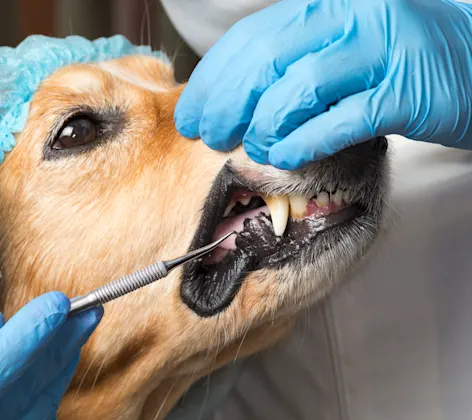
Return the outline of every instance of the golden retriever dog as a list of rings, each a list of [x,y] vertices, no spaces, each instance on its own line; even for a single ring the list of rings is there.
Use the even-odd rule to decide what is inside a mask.
[[[59,290],[71,297],[82,295],[116,278],[161,259],[169,259],[206,244],[233,228],[239,232],[202,260],[193,261],[162,280],[106,305],[103,321],[84,348],[78,370],[59,410],[58,419],[143,420],[165,418],[193,382],[237,358],[247,356],[270,346],[288,332],[298,312],[325,296],[369,250],[381,224],[386,186],[387,140],[382,137],[351,148],[296,172],[287,172],[252,162],[241,147],[227,154],[208,149],[202,142],[181,138],[174,125],[173,111],[183,87],[175,82],[171,65],[153,57],[133,56],[112,61],[67,66],[50,75],[35,93],[25,130],[17,136],[17,145],[0,166],[0,269],[3,274],[0,309],[8,317],[30,300],[46,291]]]

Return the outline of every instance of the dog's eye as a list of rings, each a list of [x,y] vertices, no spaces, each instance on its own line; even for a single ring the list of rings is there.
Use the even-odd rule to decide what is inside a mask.
[[[89,144],[96,140],[101,134],[99,126],[89,118],[83,116],[72,119],[65,124],[58,135],[53,142],[51,147],[55,150],[72,149]]]

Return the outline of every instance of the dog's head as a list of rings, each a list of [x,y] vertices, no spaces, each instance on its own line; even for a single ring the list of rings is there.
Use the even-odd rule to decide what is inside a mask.
[[[120,276],[161,259],[169,259],[206,244],[234,228],[240,233],[206,258],[188,264],[165,279],[106,305],[104,320],[83,351],[81,366],[61,409],[64,419],[83,419],[93,412],[96,418],[138,418],[152,412],[152,419],[160,407],[162,417],[194,380],[235,357],[257,351],[280,337],[299,308],[324,296],[369,249],[380,226],[385,188],[386,140],[382,138],[358,145],[297,172],[286,172],[251,162],[241,147],[230,153],[216,153],[199,141],[186,140],[177,133],[173,120],[174,108],[182,88],[175,83],[171,66],[151,57],[130,57],[108,62],[64,67],[44,81],[34,96],[26,128],[17,139],[18,144],[0,167],[0,268],[3,273],[0,309],[10,315],[33,297],[50,290],[61,290],[71,297],[81,295]]]

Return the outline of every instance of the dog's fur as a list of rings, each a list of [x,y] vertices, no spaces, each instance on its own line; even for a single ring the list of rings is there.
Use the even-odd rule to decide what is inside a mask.
[[[0,295],[0,309],[8,317],[31,299],[49,290],[59,290],[71,297],[83,294],[115,278],[160,259],[173,258],[187,250],[200,219],[202,206],[217,174],[229,158],[234,169],[269,193],[285,193],[316,191],[316,183],[336,181],[336,170],[329,170],[330,165],[358,165],[352,155],[342,161],[324,161],[298,172],[289,173],[252,163],[240,147],[228,154],[213,152],[200,141],[190,141],[179,136],[173,123],[173,110],[182,89],[174,80],[171,66],[150,57],[127,57],[112,62],[64,67],[44,81],[34,96],[26,128],[17,138],[17,145],[0,166],[0,264],[3,276]],[[346,243],[327,251],[316,261],[300,260],[294,266],[275,271],[265,269],[249,274],[231,305],[216,317],[200,318],[181,301],[180,290],[182,271],[176,270],[166,279],[106,305],[104,319],[83,350],[78,371],[59,411],[59,419],[75,420],[90,419],[163,419],[193,382],[231,360],[254,353],[274,343],[287,332],[301,307],[323,297],[371,244],[375,234],[374,230],[346,235]],[[73,110],[83,106],[108,113],[119,120],[112,139],[86,153],[50,159],[45,151],[51,139]],[[380,211],[383,190],[382,161],[370,161],[372,179],[379,191],[372,198],[372,207]]]

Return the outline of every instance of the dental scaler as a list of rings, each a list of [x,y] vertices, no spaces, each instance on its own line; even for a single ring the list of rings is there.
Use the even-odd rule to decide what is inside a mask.
[[[231,232],[214,242],[196,250],[190,252],[180,257],[167,261],[158,261],[153,264],[131,273],[98,288],[88,294],[71,299],[71,307],[69,315],[73,315],[88,309],[99,306],[118,298],[163,278],[167,276],[172,270],[181,265],[192,260],[199,258],[210,252],[225,240],[237,232]]]

